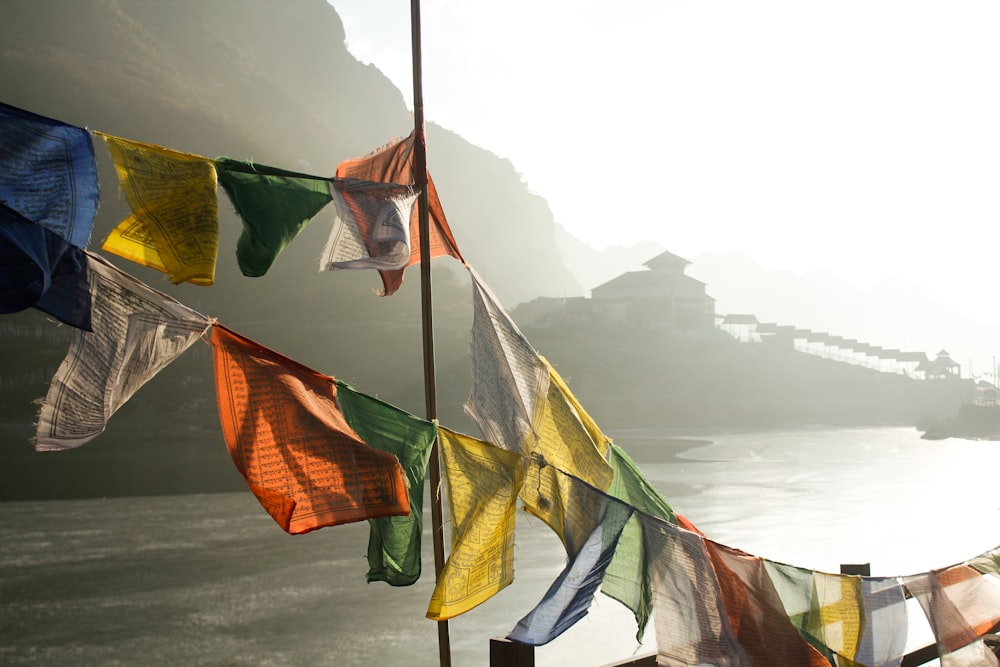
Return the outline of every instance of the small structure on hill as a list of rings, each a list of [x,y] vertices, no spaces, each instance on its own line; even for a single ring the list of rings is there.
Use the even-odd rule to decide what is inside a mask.
[[[706,294],[706,285],[684,273],[689,261],[669,252],[664,252],[644,263],[646,270],[628,272],[594,288],[592,292],[592,302],[595,318],[610,323],[634,325],[645,328],[664,328],[682,331],[713,331],[715,324],[715,300]]]
[[[540,297],[519,305],[512,311],[512,316],[522,326],[541,328],[563,325],[608,324],[641,328],[669,330],[671,335],[685,337],[712,335],[716,332],[715,313],[715,300],[706,294],[705,284],[685,274],[685,268],[691,262],[669,252],[665,252],[644,263],[646,270],[628,272],[592,289],[592,298],[578,297],[562,298]]]

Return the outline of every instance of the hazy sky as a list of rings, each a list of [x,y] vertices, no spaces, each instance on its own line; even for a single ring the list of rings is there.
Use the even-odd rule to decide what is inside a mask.
[[[1000,324],[992,295],[1000,273],[1000,47],[1000,2],[750,0],[482,1],[422,0],[425,117],[512,161],[531,189],[549,200],[556,221],[596,248],[650,239],[689,259],[708,251],[745,251],[766,267],[800,272],[823,268],[864,288],[887,276],[910,280],[963,311]],[[412,89],[408,0],[329,0],[344,20],[349,50],[362,61],[376,64],[411,101]]]

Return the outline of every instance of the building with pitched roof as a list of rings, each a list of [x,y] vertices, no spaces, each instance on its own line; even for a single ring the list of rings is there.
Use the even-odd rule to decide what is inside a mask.
[[[687,331],[710,331],[715,329],[715,300],[706,294],[706,285],[684,273],[690,261],[668,252],[664,252],[644,263],[646,270],[628,272],[592,289],[592,299],[594,318],[611,323],[626,324],[649,328],[663,328]]]

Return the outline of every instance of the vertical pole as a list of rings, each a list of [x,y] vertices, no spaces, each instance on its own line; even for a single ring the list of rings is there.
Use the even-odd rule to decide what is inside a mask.
[[[427,185],[426,141],[424,131],[420,12],[420,0],[411,0],[411,32],[413,79],[414,128],[414,163],[415,183],[419,190],[420,269],[425,401],[427,420],[437,419],[436,385],[434,351],[430,260],[429,207]],[[439,445],[437,438],[432,446],[429,462],[429,475],[431,490],[432,532],[435,567],[435,580],[439,579],[445,563],[442,504],[439,493],[441,479]],[[447,620],[437,621],[438,633],[439,659],[441,667],[451,667],[450,640]]]

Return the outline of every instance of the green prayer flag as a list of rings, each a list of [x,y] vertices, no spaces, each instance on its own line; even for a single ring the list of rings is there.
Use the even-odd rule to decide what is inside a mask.
[[[280,253],[301,231],[318,212],[332,201],[329,179],[224,157],[215,159],[218,179],[243,222],[244,228],[237,242],[237,260],[242,273],[247,276],[255,277],[264,275]]]
[[[367,581],[384,581],[393,586],[406,586],[417,582],[421,571],[421,535],[423,527],[424,483],[431,447],[437,434],[437,423],[416,417],[378,399],[366,395],[338,380],[338,402],[348,424],[369,446],[396,455],[403,468],[410,491],[410,516],[393,516],[369,520],[370,534],[368,549],[369,571]]]
[[[642,526],[637,516],[633,515],[624,528],[612,561],[605,574],[601,589],[603,593],[625,605],[634,613],[638,627],[636,638],[640,642],[652,610],[652,598],[650,576],[650,564],[646,561]],[[609,462],[614,472],[614,478],[607,493],[646,514],[671,523],[676,523],[675,514],[666,500],[643,476],[638,467],[623,449],[612,443],[609,452]]]

